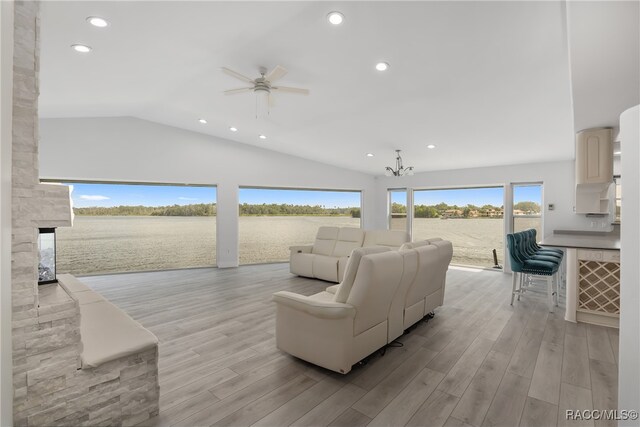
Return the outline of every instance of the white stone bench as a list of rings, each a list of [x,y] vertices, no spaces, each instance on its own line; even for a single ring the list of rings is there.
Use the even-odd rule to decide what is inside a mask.
[[[102,377],[105,383],[118,379],[118,386],[111,391],[116,396],[120,396],[112,409],[119,412],[118,417],[124,425],[133,425],[158,414],[159,385],[158,380],[158,339],[150,332],[123,311],[71,275],[62,274],[57,277],[60,284],[72,298],[78,301],[80,313],[81,375]]]

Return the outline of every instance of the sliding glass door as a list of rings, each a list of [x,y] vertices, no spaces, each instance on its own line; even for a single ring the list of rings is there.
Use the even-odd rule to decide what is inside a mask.
[[[73,227],[57,227],[57,272],[83,275],[205,267],[216,266],[216,186],[159,185],[120,183],[67,182],[73,189],[72,194],[75,216]]]
[[[389,203],[388,208],[388,228],[391,230],[400,230],[404,231],[407,230],[407,189],[390,189],[388,192],[388,199]]]
[[[538,241],[543,238],[542,229],[542,184],[538,183],[525,183],[523,184],[513,184],[513,232],[517,232],[529,229],[536,229]]]
[[[497,257],[498,265],[502,263],[504,248],[504,211],[503,207],[504,187],[484,187],[482,188],[464,188],[429,190],[414,190],[413,195],[414,206],[412,226],[414,241],[438,237],[449,240],[453,243],[454,251],[452,264],[490,268],[496,266],[494,259],[494,249]]]
[[[239,195],[239,264],[248,264],[289,261],[289,246],[312,244],[320,226],[361,227],[361,193],[357,191],[281,189],[277,188],[241,188]]]

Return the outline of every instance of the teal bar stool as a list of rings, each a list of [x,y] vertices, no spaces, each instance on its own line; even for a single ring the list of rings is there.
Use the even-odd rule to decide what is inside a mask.
[[[561,261],[560,269],[559,273],[560,279],[560,284],[564,285],[566,281],[566,261],[564,255],[564,250],[556,248],[551,248],[545,247],[538,245],[537,240],[537,232],[534,228],[526,231],[532,234],[531,235],[533,247],[540,253],[555,254],[560,257]]]
[[[554,312],[554,306],[558,306],[558,272],[560,265],[560,261],[551,261],[548,257],[538,256],[538,258],[533,257],[525,250],[527,233],[521,232],[507,235],[508,250],[513,273],[512,280],[512,287],[511,306],[517,293],[519,301],[521,294],[525,292],[523,285],[525,276],[539,277],[545,280],[547,284],[547,304],[550,312]]]

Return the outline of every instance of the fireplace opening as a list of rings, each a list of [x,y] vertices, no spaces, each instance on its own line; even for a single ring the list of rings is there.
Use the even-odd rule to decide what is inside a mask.
[[[39,228],[38,245],[39,258],[38,273],[38,285],[53,283],[57,283],[56,274],[56,249],[55,228]]]

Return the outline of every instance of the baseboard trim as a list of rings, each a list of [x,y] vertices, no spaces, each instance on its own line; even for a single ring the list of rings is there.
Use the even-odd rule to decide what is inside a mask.
[[[225,268],[234,268],[238,267],[238,263],[230,262],[218,262],[217,265],[217,267],[222,269]]]

